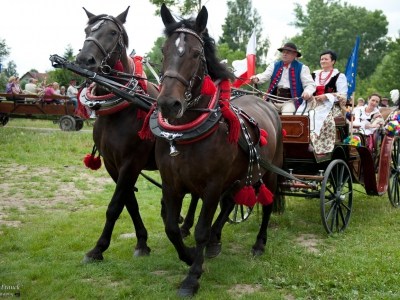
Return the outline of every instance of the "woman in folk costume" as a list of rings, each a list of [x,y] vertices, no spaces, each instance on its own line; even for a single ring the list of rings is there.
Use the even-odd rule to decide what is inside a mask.
[[[334,117],[338,116],[342,116],[347,99],[347,80],[344,74],[340,73],[337,69],[334,69],[334,65],[337,59],[336,53],[331,50],[326,50],[320,54],[320,63],[322,70],[315,71],[312,76],[316,84],[315,100],[308,102],[304,101],[297,111],[296,115],[306,114],[310,114],[311,129],[310,136],[312,144],[312,148],[317,155],[323,155],[333,151],[336,137]],[[334,105],[336,101],[340,106]]]

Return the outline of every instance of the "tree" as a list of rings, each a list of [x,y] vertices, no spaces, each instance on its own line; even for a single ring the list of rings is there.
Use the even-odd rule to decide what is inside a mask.
[[[7,67],[4,72],[5,76],[9,78],[9,77],[14,76],[19,76],[17,70],[16,71],[17,66],[13,60],[12,60],[8,62]]]
[[[225,20],[225,24],[222,25],[223,35],[218,42],[221,44],[225,42],[232,51],[241,51],[246,53],[247,44],[253,32],[254,28],[262,28],[262,20],[257,10],[252,8],[252,0],[232,0],[227,2],[228,8],[228,14]],[[268,39],[261,39],[261,31],[256,31],[256,54],[259,64],[263,64],[267,55],[270,43]]]
[[[71,62],[75,61],[76,55],[75,57],[74,52],[72,47],[69,43],[66,49],[65,47],[65,53],[64,51],[63,58],[64,58]]]
[[[400,85],[400,78],[398,75],[400,68],[400,37],[392,41],[390,45],[390,51],[383,59],[376,69],[374,73],[371,77],[370,84],[371,86],[376,88],[377,92],[378,92],[383,96],[390,97],[389,92],[394,89],[399,89]]]
[[[0,39],[0,63],[2,63],[2,62],[10,53],[10,48],[6,45],[6,41],[4,39]]]
[[[148,58],[151,63],[155,65],[153,67],[158,76],[160,76],[161,65],[162,61],[162,56],[161,47],[165,41],[167,39],[164,37],[160,37],[155,41],[154,45],[149,53],[146,53],[146,57]],[[145,70],[148,80],[155,83],[157,81],[155,77],[152,73],[147,70]]]
[[[356,36],[360,36],[360,41],[357,72],[361,79],[368,77],[387,53],[388,49],[388,41],[386,35],[388,31],[388,22],[386,17],[381,10],[369,11],[362,7],[349,5],[345,2],[343,6],[340,0],[310,0],[306,6],[306,12],[304,12],[300,4],[296,3],[294,11],[295,15],[295,21],[291,24],[300,29],[301,33],[292,38],[292,42],[296,44],[303,55],[302,61],[310,66],[319,67],[319,55],[323,50],[332,49],[337,53],[339,65],[344,66],[355,44]]]
[[[151,3],[157,6],[155,13],[158,16],[160,13],[160,8],[163,3],[165,3],[166,4],[168,8],[177,8],[181,16],[186,16],[199,13],[203,5],[204,5],[209,1],[193,0],[149,0],[150,2]]]

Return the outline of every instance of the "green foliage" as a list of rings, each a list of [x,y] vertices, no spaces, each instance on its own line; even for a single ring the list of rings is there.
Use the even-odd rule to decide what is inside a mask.
[[[228,14],[225,20],[225,24],[222,25],[223,33],[219,41],[220,44],[225,43],[227,44],[229,48],[235,51],[239,50],[246,53],[247,45],[250,38],[255,28],[263,28],[262,21],[257,9],[252,9],[252,0],[232,0],[227,2],[228,10]],[[259,66],[260,65],[264,64],[270,44],[269,39],[261,39],[261,31],[256,31],[256,53]]]
[[[14,76],[19,76],[17,70],[16,71],[17,66],[15,62],[12,60],[8,62],[7,67],[4,71],[4,75],[9,78],[9,77]]]
[[[166,39],[165,37],[158,37],[156,41],[155,40],[154,45],[149,53],[146,53],[146,56],[153,65],[153,68],[158,75],[160,74],[160,69],[162,61],[162,57],[161,48]],[[145,70],[148,80],[152,82],[156,83],[157,81],[155,77],[150,70]]]
[[[165,3],[166,5],[170,10],[174,8],[178,9],[179,15],[184,16],[188,16],[193,14],[197,14],[201,9],[204,4],[203,1],[199,0],[149,0],[151,4],[153,4],[157,6],[155,13],[157,17],[160,13],[160,9],[162,4]]]
[[[53,69],[55,70],[45,71],[48,75],[47,81],[48,83],[52,82],[56,82],[59,83],[59,87],[64,86],[68,88],[70,80],[72,79],[76,79],[79,86],[82,82],[86,80],[86,78],[77,75],[72,73],[71,71],[63,69]]]
[[[369,76],[388,51],[388,41],[386,35],[388,31],[388,22],[386,17],[381,10],[369,11],[362,7],[353,6],[346,3],[342,5],[340,0],[310,0],[307,5],[306,13],[304,12],[300,4],[297,3],[294,10],[295,16],[294,26],[301,29],[301,33],[291,39],[296,44],[303,55],[302,61],[311,67],[319,67],[319,54],[326,49],[332,49],[338,54],[338,62],[343,62],[341,65],[345,65],[355,44],[356,36],[360,36],[360,42],[357,74],[363,79]]]
[[[7,46],[6,41],[5,39],[1,39],[0,37],[0,64],[10,53],[10,48]]]
[[[400,68],[400,38],[396,38],[390,45],[390,50],[388,54],[384,57],[382,61],[378,66],[373,74],[370,79],[371,85],[372,86],[377,88],[377,92],[386,97],[390,98],[389,92],[394,89],[400,89],[400,77],[398,76]]]
[[[5,92],[6,86],[8,82],[8,77],[6,77],[4,73],[0,73],[0,90],[2,93]]]
[[[69,43],[67,46],[67,48],[65,48],[65,53],[64,51],[63,58],[64,58],[71,62],[75,61],[76,55],[74,55],[74,52],[72,47]]]

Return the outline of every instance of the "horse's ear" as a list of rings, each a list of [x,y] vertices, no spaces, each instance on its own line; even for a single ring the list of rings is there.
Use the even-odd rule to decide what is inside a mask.
[[[174,18],[169,10],[165,4],[164,2],[161,7],[160,13],[161,13],[162,20],[165,26],[170,25],[168,24],[176,23],[175,19]]]
[[[206,29],[208,17],[208,12],[205,6],[203,6],[196,19],[196,31],[200,33],[204,32],[205,28]]]
[[[82,7],[85,11],[87,15],[88,19],[90,19],[90,18],[95,16],[95,15],[91,13],[83,7]]]
[[[126,21],[126,19],[130,6],[128,6],[126,10],[115,18],[120,21],[123,25]]]

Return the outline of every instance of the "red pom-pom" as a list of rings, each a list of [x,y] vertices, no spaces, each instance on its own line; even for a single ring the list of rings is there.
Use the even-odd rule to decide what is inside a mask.
[[[145,119],[147,115],[147,113],[141,109],[138,109],[137,116],[138,119]]]
[[[236,204],[240,205],[244,205],[249,207],[253,207],[255,205],[256,201],[255,193],[253,187],[251,186],[245,186],[235,195],[234,200]]]
[[[283,137],[286,137],[287,134],[285,129],[282,129],[282,133]]]
[[[264,183],[260,186],[259,193],[257,198],[257,202],[258,202],[262,205],[268,205],[272,203],[273,201],[274,196],[268,188],[266,188]]]
[[[260,145],[263,146],[267,145],[267,142],[266,137],[268,137],[268,133],[263,129],[260,129]]]
[[[124,69],[122,64],[120,60],[118,60],[115,65],[114,68],[116,70],[120,72],[124,72]]]
[[[100,156],[95,157],[93,154],[90,154],[86,155],[83,161],[86,167],[91,169],[92,170],[98,170],[101,166],[102,164]]]
[[[202,88],[200,93],[204,95],[211,96],[212,96],[216,93],[217,89],[214,83],[210,77],[208,75],[204,77],[204,80]]]
[[[138,133],[140,138],[143,139],[149,139],[153,141],[155,140],[155,138],[150,128],[149,121],[150,117],[153,112],[155,108],[155,104],[153,104],[144,121],[142,128]]]
[[[225,101],[220,100],[219,102],[223,118],[226,120],[229,126],[229,132],[228,143],[233,143],[237,144],[239,138],[240,132],[240,123],[236,114],[231,111],[229,102],[227,100]]]

